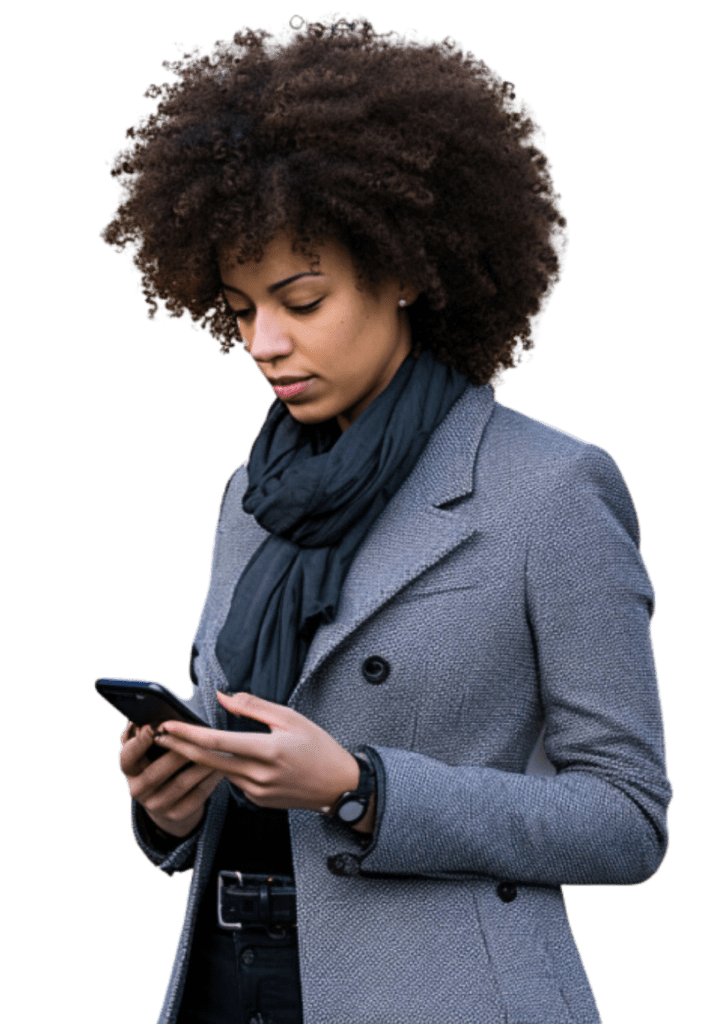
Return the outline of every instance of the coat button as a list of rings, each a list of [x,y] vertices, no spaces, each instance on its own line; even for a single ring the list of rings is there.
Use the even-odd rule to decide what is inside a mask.
[[[360,872],[359,863],[359,858],[350,853],[340,853],[327,858],[327,868],[332,874],[340,876],[351,877],[357,876]]]
[[[253,949],[247,948],[242,952],[241,959],[245,965],[250,966],[255,962],[255,953]]]
[[[364,661],[362,667],[362,673],[364,677],[369,683],[378,684],[383,683],[390,673],[390,665],[386,660],[378,656],[371,656]]]
[[[496,891],[500,899],[505,903],[511,902],[516,898],[517,890],[514,883],[507,881],[501,881],[497,887]]]

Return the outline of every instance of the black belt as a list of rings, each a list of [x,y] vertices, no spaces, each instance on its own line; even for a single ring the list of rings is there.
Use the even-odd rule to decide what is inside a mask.
[[[224,929],[239,930],[246,928],[265,929],[270,937],[281,937],[286,935],[289,929],[296,926],[295,882],[291,876],[248,874],[238,872],[220,871],[218,875],[218,901],[217,913],[219,926]]]

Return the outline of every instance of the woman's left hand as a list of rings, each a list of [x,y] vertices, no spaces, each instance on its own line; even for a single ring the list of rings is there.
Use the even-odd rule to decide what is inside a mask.
[[[195,763],[221,772],[254,803],[262,807],[285,809],[296,808],[326,811],[345,790],[355,790],[359,781],[359,769],[354,757],[323,729],[291,708],[242,692],[231,696],[218,692],[219,703],[231,714],[242,715],[267,724],[271,733],[243,733],[209,729],[175,721],[165,721],[156,734],[154,741]]]

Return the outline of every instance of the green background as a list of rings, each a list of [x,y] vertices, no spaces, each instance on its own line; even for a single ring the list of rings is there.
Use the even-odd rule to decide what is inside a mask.
[[[157,1017],[182,913],[187,878],[167,879],[149,866],[131,842],[124,782],[116,769],[120,719],[92,693],[93,676],[111,674],[159,679],[185,694],[187,651],[207,585],[210,544],[221,491],[228,474],[246,455],[271,395],[245,355],[218,356],[216,343],[180,324],[148,325],[127,262],[102,246],[96,233],[114,205],[115,191],[102,162],[138,111],[150,108],[139,96],[148,83],[165,79],[159,60],[173,56],[172,39],[206,45],[243,24],[278,26],[296,11],[286,3],[125,0],[119,4],[72,3],[16,5],[5,19],[3,383],[5,598],[4,792],[7,818],[3,905],[11,982],[2,999],[10,1020],[151,1024]],[[497,393],[502,402],[608,448],[627,477],[643,523],[644,551],[659,596],[654,631],[676,797],[671,809],[671,851],[657,877],[644,886],[567,889],[570,917],[607,1024],[687,1019],[695,1013],[699,955],[700,800],[696,777],[700,739],[697,591],[700,363],[698,322],[691,298],[698,286],[694,139],[700,115],[693,107],[696,29],[691,6],[676,1],[659,7],[634,2],[544,3],[365,0],[363,10],[381,30],[413,27],[438,39],[450,32],[516,83],[541,120],[571,226],[571,251],[565,280],[547,314],[535,359]]]

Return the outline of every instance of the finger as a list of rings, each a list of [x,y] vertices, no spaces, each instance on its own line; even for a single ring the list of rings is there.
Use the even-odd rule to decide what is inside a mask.
[[[222,778],[220,773],[209,772],[203,780],[186,794],[174,805],[159,811],[154,810],[155,815],[160,813],[163,818],[176,822],[188,817],[202,806],[219,784]]]
[[[166,787],[176,778],[185,773],[185,771],[194,766],[194,762],[186,759],[174,751],[169,751],[155,761],[145,760],[143,769],[139,772],[128,776],[129,787],[132,797],[145,804],[146,800]]]
[[[288,729],[294,724],[296,719],[303,717],[293,709],[275,702],[268,701],[253,694],[245,692],[240,692],[230,695],[218,690],[217,695],[220,704],[232,714],[247,717],[266,724],[273,728]]]
[[[124,745],[127,741],[135,736],[137,731],[137,727],[132,722],[128,722],[126,727],[121,736],[121,743]]]
[[[167,748],[172,751],[177,751],[179,755],[200,765],[223,773],[233,777],[237,772],[237,762],[242,766],[250,759],[241,756],[232,751],[225,751],[223,747],[230,735],[238,735],[225,733],[221,735],[225,738],[213,742],[219,743],[221,752],[216,752],[213,748],[206,749],[183,738],[167,733],[162,733],[154,739],[158,744]],[[258,757],[260,761],[265,762],[265,758]],[[210,730],[211,733],[217,733],[217,730]]]
[[[149,725],[136,730],[136,734],[124,742],[120,757],[120,766],[123,772],[128,775],[138,774],[142,770],[145,753],[153,742],[153,731]]]
[[[173,735],[205,749],[211,749],[216,741],[214,738],[219,734],[225,736],[229,734],[221,730],[217,730],[206,727],[197,726],[175,720],[170,720],[162,722],[156,731],[154,736]]]
[[[143,759],[141,770],[133,775],[139,778],[141,788],[152,791],[161,787],[174,777],[184,771],[186,767],[193,764],[193,760],[183,757],[178,751],[166,751],[164,755],[155,760]]]
[[[181,722],[171,721],[162,723],[155,737],[155,742],[177,751],[186,757],[199,763],[206,763],[202,758],[203,754],[212,753],[268,762],[271,756],[271,734],[230,732],[189,725]],[[161,743],[165,739],[170,739],[172,743]],[[201,752],[195,757],[195,750]]]
[[[200,766],[194,766],[171,778],[159,789],[145,797],[142,801],[147,808],[155,813],[164,814],[180,805],[182,801],[195,791],[200,792],[204,783],[211,782],[213,790],[221,779],[222,774]]]

